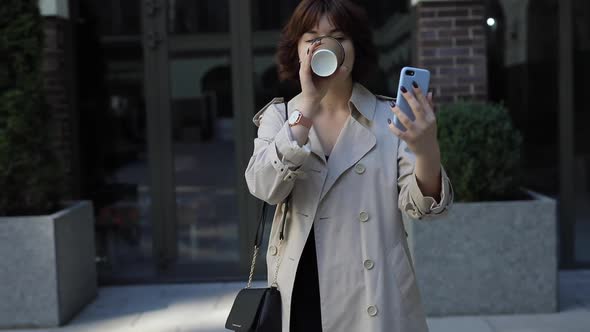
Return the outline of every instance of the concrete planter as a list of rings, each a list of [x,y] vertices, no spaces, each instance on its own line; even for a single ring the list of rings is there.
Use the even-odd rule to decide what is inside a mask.
[[[72,202],[64,209],[51,215],[15,217],[0,217],[0,328],[45,327],[53,327],[61,325],[71,318],[97,295],[94,237],[94,219],[92,203],[88,201]]]
[[[556,203],[553,199],[530,192],[534,199],[519,201],[462,203],[454,203],[447,216],[431,221],[405,219],[404,223],[408,234],[408,242],[426,312],[428,316],[539,313],[555,312],[558,308],[558,287]]]

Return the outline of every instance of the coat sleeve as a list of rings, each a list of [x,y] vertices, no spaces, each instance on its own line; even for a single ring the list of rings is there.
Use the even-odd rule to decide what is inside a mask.
[[[452,204],[454,199],[454,192],[450,180],[441,164],[441,191],[440,196],[441,198],[439,203],[432,197],[423,195],[418,185],[415,170],[415,156],[404,141],[400,139],[398,147],[398,186],[399,190],[398,205],[401,211],[414,219],[419,219],[445,215]]]
[[[305,172],[299,168],[311,154],[309,138],[305,145],[301,146],[293,139],[290,127],[286,121],[284,106],[280,103],[283,98],[275,98],[255,115],[253,119],[254,124],[258,127],[257,136],[254,140],[254,150],[245,172],[245,177],[250,193],[256,197],[272,205],[278,204],[288,196],[294,185],[294,181],[299,177],[305,177]]]

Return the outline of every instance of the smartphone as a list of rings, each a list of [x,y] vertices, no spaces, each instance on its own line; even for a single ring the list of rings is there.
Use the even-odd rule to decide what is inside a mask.
[[[423,93],[426,95],[429,87],[430,73],[428,70],[419,68],[409,67],[403,67],[400,73],[400,78],[398,86],[398,91],[396,100],[396,104],[404,114],[405,114],[413,121],[415,120],[415,116],[409,104],[402,94],[401,87],[405,87],[408,92],[413,94],[413,89],[412,82],[415,81],[418,85]],[[405,131],[406,129],[394,113],[394,124],[399,130]]]

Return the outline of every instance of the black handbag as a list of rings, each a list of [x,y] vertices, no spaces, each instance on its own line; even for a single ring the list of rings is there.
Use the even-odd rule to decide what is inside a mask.
[[[283,213],[280,228],[278,248],[279,261],[277,263],[273,282],[270,287],[264,288],[251,288],[251,284],[254,272],[256,260],[262,241],[264,234],[266,210],[267,210],[267,203],[263,201],[261,213],[254,243],[254,251],[247,286],[238,293],[225,324],[225,328],[233,331],[254,332],[277,332],[282,330],[282,310],[281,297],[276,280],[281,259],[280,252],[282,242],[284,238],[284,232],[287,212],[289,207],[290,194],[283,202]],[[285,107],[286,119],[288,116],[287,106],[285,102]]]
[[[267,203],[263,201],[262,211],[259,224],[257,228],[253,257],[247,286],[239,292],[233,304],[225,325],[226,329],[235,331],[252,332],[277,332],[282,330],[282,323],[281,296],[276,281],[280,260],[277,264],[274,279],[271,287],[263,288],[251,288],[251,284],[254,272],[255,264],[264,233],[266,209]],[[289,197],[285,200],[282,219],[280,229],[278,250],[280,255],[280,249],[284,236],[285,221],[289,203]]]

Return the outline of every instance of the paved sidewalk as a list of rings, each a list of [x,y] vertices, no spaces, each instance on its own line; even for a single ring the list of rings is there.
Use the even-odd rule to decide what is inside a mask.
[[[15,331],[22,332],[95,332],[99,331],[118,332],[134,331],[149,332],[225,332],[223,325],[236,293],[244,283],[216,283],[212,284],[155,285],[117,287],[105,287],[100,289],[98,298],[67,326],[57,329],[15,330],[3,330],[3,332]],[[467,316],[435,318],[427,319],[431,332],[590,332],[590,271],[560,271],[560,312],[552,314],[487,316]],[[255,286],[264,286],[263,282]]]

